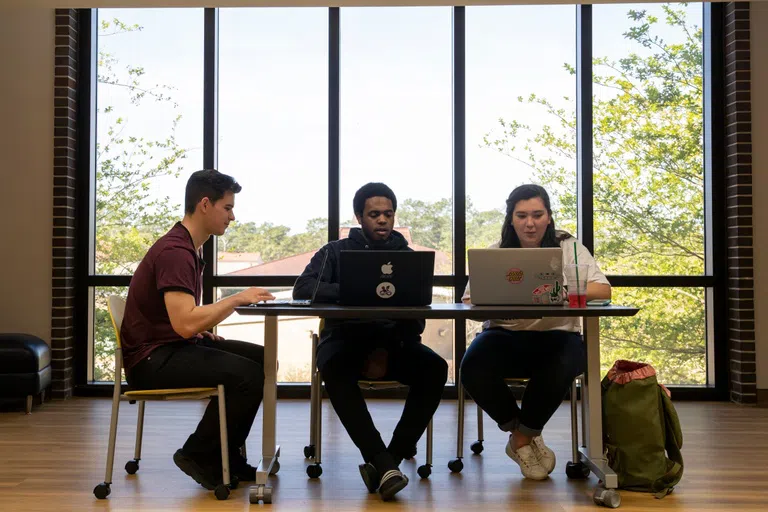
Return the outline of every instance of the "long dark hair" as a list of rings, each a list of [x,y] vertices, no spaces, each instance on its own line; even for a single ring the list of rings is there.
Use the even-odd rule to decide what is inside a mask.
[[[512,224],[512,218],[516,204],[520,201],[535,198],[541,198],[550,217],[550,222],[546,229],[541,243],[541,247],[560,247],[560,242],[571,235],[562,231],[556,231],[554,219],[552,217],[551,205],[549,196],[547,192],[543,187],[533,184],[526,184],[518,187],[513,190],[506,201],[506,214],[501,234],[500,248],[520,248],[521,244],[516,232]]]

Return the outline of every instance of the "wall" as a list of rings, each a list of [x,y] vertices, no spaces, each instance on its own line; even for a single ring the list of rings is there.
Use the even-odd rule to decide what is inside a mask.
[[[0,332],[24,332],[36,335],[50,343],[51,331],[51,310],[52,198],[54,55],[54,11],[49,9],[1,9],[0,14],[0,114],[3,120],[0,124],[0,191],[2,202],[0,208],[0,326]]]

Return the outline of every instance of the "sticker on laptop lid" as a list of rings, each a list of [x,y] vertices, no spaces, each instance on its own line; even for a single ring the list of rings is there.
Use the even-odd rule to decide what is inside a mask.
[[[542,284],[532,291],[532,302],[535,304],[559,304],[563,303],[563,289],[561,285],[557,280],[554,284]]]
[[[506,273],[506,279],[509,283],[514,284],[518,284],[523,281],[524,277],[524,273],[521,269],[517,268],[510,268]]]
[[[394,295],[396,290],[394,285],[389,282],[382,282],[377,286],[376,291],[377,295],[381,298],[386,299],[390,298]]]

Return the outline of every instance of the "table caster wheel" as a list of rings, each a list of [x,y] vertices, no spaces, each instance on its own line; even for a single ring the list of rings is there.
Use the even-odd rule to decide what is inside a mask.
[[[280,468],[280,464],[278,460],[275,460],[273,463],[269,473],[269,475],[275,475],[279,472]]]
[[[139,469],[139,464],[138,460],[134,459],[129,461],[125,464],[125,469],[128,474],[132,475],[136,473]]]
[[[94,489],[93,493],[97,499],[106,499],[109,494],[111,493],[110,484],[104,483],[99,483]]]
[[[584,464],[585,463],[579,462],[574,463],[569,461],[566,466],[566,474],[569,479],[584,479],[589,477],[590,471],[589,467]]]
[[[218,484],[213,492],[218,500],[225,500],[229,497],[230,493],[229,487],[223,484]]]
[[[606,489],[599,486],[595,491],[593,497],[595,504],[611,508],[619,508],[621,501],[620,493],[614,489]]]
[[[471,451],[475,454],[479,455],[483,450],[484,449],[483,445],[483,441],[475,441],[470,445]]]
[[[250,488],[249,497],[249,502],[252,504],[257,504],[261,501],[265,504],[272,504],[272,489],[270,486],[260,485],[255,485]]]
[[[417,473],[420,477],[420,478],[424,479],[428,478],[431,474],[432,470],[431,469],[431,465],[426,464],[421,466],[417,469]]]
[[[312,464],[314,465],[309,465],[306,470],[307,476],[310,478],[314,479],[319,478],[322,474],[322,468],[320,464]]]
[[[457,473],[462,472],[463,466],[464,468],[463,463],[461,459],[454,459],[450,461],[449,460],[448,467],[452,473]]]

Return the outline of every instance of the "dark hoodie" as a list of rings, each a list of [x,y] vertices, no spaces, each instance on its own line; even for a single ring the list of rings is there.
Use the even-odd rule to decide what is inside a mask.
[[[294,285],[293,295],[294,299],[311,299],[311,298],[326,251],[328,256],[314,302],[327,303],[338,303],[340,298],[339,288],[340,272],[340,251],[345,250],[385,250],[412,251],[407,241],[399,232],[393,231],[387,241],[371,241],[366,238],[361,228],[352,228],[347,239],[330,242],[316,253]],[[356,342],[385,340],[403,343],[419,343],[425,326],[425,320],[327,319],[320,335],[320,344],[325,343],[332,339]],[[322,367],[322,362],[317,362]]]

